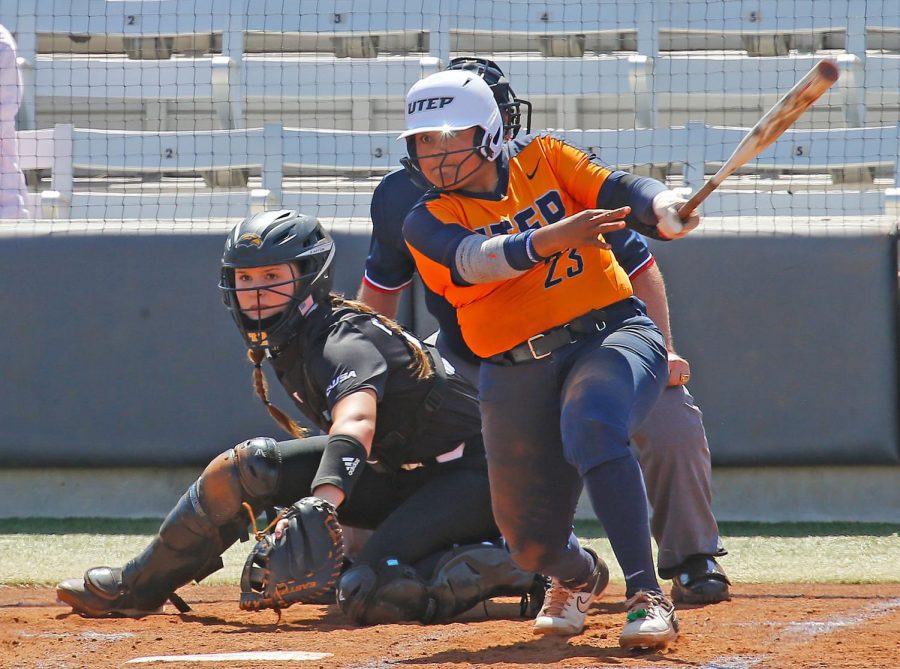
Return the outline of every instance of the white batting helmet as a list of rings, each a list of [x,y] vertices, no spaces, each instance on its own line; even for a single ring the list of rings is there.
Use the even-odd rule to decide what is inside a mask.
[[[484,131],[476,136],[477,148],[482,156],[491,162],[500,155],[503,139],[503,120],[498,106],[490,87],[477,73],[461,70],[448,70],[435,73],[419,81],[411,87],[406,97],[406,129],[398,138],[407,138],[418,133],[438,131],[448,132],[477,127]]]

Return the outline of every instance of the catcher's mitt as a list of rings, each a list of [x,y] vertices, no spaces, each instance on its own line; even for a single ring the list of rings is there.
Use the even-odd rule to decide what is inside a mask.
[[[288,520],[288,525],[281,538],[276,540],[273,534],[263,535],[246,560],[241,577],[240,608],[244,610],[283,609],[295,603],[324,603],[328,594],[334,600],[333,589],[341,571],[344,555],[342,533],[333,504],[317,497],[306,497],[289,507],[283,518]]]

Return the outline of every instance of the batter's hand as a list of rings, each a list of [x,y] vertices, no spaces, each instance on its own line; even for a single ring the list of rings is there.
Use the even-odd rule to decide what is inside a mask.
[[[600,236],[626,227],[623,219],[631,212],[630,206],[612,210],[587,209],[565,218],[552,225],[542,227],[533,234],[532,241],[534,249],[540,256],[547,258],[567,249],[592,246],[610,250],[612,246],[603,240]]]
[[[687,384],[690,380],[691,376],[690,363],[685,359],[673,351],[668,351],[668,364],[669,376],[667,385],[670,387],[678,386]]]
[[[682,221],[677,211],[687,200],[676,192],[668,190],[656,195],[652,201],[653,210],[657,218],[657,230],[663,239],[671,240],[683,237],[700,224],[700,216],[696,211],[691,214],[686,221]]]

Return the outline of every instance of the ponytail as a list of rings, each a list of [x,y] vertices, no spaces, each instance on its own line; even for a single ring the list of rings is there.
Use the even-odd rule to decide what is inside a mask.
[[[280,426],[293,437],[298,438],[307,437],[308,431],[302,427],[276,406],[270,402],[268,395],[268,386],[261,365],[264,355],[262,350],[248,349],[247,355],[254,367],[252,375],[255,392],[264,404],[269,413]]]

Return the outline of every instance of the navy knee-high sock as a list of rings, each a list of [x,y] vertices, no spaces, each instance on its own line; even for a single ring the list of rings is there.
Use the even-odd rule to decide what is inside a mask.
[[[661,591],[656,578],[652,557],[648,511],[644,482],[637,460],[630,455],[604,463],[588,471],[583,478],[595,513],[605,530],[617,559],[626,579],[626,596],[630,597],[639,590]]]

